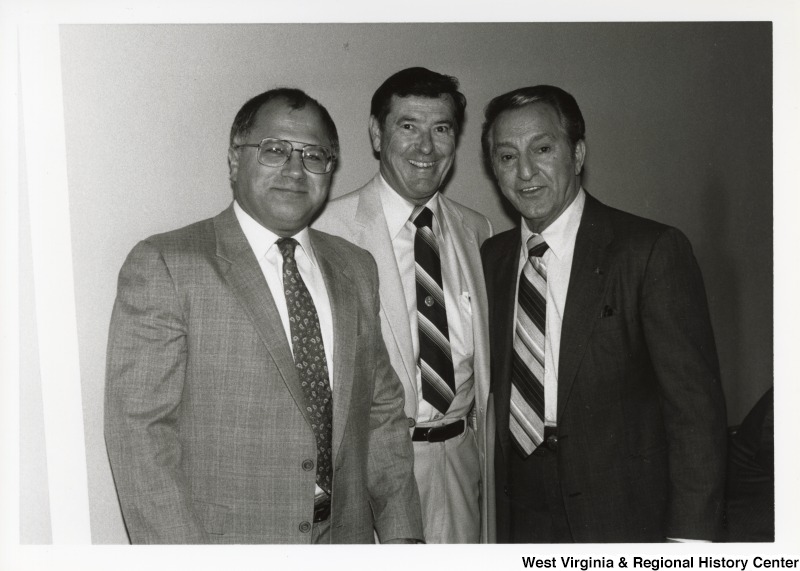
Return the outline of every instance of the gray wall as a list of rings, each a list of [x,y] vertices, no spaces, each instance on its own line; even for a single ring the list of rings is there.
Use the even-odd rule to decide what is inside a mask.
[[[140,238],[216,214],[231,201],[226,162],[228,130],[236,110],[251,96],[276,85],[300,86],[327,106],[340,130],[343,158],[331,194],[336,197],[365,183],[377,169],[366,134],[370,94],[390,73],[415,64],[457,76],[468,99],[467,122],[447,195],[486,214],[500,231],[514,224],[481,167],[479,137],[483,106],[496,94],[525,85],[550,82],[571,92],[581,105],[587,124],[586,188],[604,202],[681,228],[691,239],[704,274],[721,363],[730,424],[737,424],[772,382],[772,158],[771,25],[767,23],[581,23],[571,24],[397,24],[109,26],[66,25],[60,28],[73,254],[93,542],[126,542],[102,438],[105,343],[118,270],[128,251]],[[47,542],[47,499],[41,478],[23,483],[23,542]],[[35,453],[41,408],[32,389],[23,395],[23,414],[30,413],[22,431],[33,451],[22,459],[22,472],[43,466],[43,455]],[[23,382],[36,388],[36,361],[24,359]],[[33,300],[22,306],[23,322],[32,315]]]

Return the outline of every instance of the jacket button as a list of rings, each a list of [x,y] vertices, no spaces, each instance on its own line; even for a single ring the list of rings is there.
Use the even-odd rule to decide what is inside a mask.
[[[303,533],[307,533],[311,530],[311,526],[312,527],[310,523],[306,521],[303,521],[299,526],[299,530]]]
[[[558,437],[555,435],[550,435],[547,439],[546,444],[547,448],[552,451],[557,451],[558,447]]]
[[[503,486],[503,491],[506,496],[509,496],[508,486],[506,485]]]
[[[416,423],[415,419],[409,417],[407,418],[408,424],[408,426],[411,428],[415,427]]]
[[[303,470],[307,471],[311,471],[314,467],[314,461],[310,459],[307,459],[302,462],[301,466],[302,466]]]

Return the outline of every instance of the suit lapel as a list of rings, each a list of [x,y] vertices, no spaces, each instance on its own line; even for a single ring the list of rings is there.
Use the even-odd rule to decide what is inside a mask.
[[[600,314],[600,307],[609,269],[609,262],[607,248],[613,237],[613,231],[604,206],[587,193],[585,206],[576,240],[562,326],[561,343],[559,362],[557,415],[560,420],[569,397],[576,374],[584,354],[593,328]]]
[[[486,354],[488,347],[486,341],[488,322],[488,309],[486,303],[486,286],[480,254],[480,246],[479,239],[474,228],[464,224],[463,216],[446,197],[440,194],[439,203],[444,220],[443,232],[450,235],[466,290],[470,296],[470,303],[473,337],[474,356],[473,363],[477,402],[483,404],[488,396],[489,369]]]
[[[521,248],[520,231],[518,227],[499,236],[495,246],[488,254],[495,257],[490,266],[493,270],[486,278],[495,285],[491,289],[493,298],[489,302],[493,309],[491,329],[493,337],[490,341],[494,348],[493,355],[499,359],[494,365],[498,374],[492,376],[492,391],[494,395],[494,401],[498,423],[498,436],[504,456],[508,459],[510,451],[509,417],[511,384],[510,385],[514,326],[514,313],[516,301],[516,287],[518,262]]]
[[[252,321],[258,334],[275,364],[300,411],[310,424],[311,420],[306,411],[304,394],[300,385],[294,362],[278,310],[255,255],[250,247],[231,206],[214,219],[217,242],[217,253],[223,278]]]
[[[370,252],[375,260],[378,267],[380,286],[380,302],[394,342],[396,352],[402,359],[404,370],[397,372],[407,390],[406,394],[416,394],[416,364],[413,360],[413,353],[411,333],[406,307],[406,301],[398,268],[377,187],[374,178],[360,193],[355,222],[359,229],[355,234],[356,244]]]
[[[473,254],[479,250],[474,230],[464,225],[462,215],[456,210],[452,208],[448,199],[440,194],[439,199],[440,208],[444,218],[443,223],[442,234],[452,236],[452,243],[461,269],[461,273],[465,280],[469,292],[475,292],[477,288],[473,277],[481,274],[480,267],[480,257]]]
[[[333,413],[332,452],[335,459],[342,441],[348,415],[354,379],[353,374],[355,358],[355,340],[357,333],[357,307],[356,298],[352,293],[354,285],[351,279],[344,270],[347,266],[347,261],[325,240],[312,228],[310,234],[312,245],[325,282],[332,312],[334,346],[332,378],[333,382]]]

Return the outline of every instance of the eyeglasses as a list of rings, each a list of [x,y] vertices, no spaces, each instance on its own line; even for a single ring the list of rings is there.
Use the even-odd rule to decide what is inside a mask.
[[[309,145],[295,141],[282,140],[273,138],[266,138],[257,144],[245,144],[233,145],[234,150],[243,147],[258,147],[257,159],[260,164],[270,167],[281,167],[288,161],[293,152],[300,152],[303,166],[308,172],[316,174],[325,174],[331,171],[334,165],[336,157],[328,147],[316,145]],[[296,143],[298,148],[293,147]]]

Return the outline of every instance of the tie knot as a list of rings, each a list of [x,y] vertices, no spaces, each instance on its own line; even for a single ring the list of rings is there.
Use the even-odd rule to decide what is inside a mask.
[[[284,259],[285,260],[294,258],[295,249],[298,243],[294,238],[290,238],[282,237],[277,240],[276,243]]]
[[[529,238],[527,242],[529,257],[535,257],[540,258],[544,255],[548,248],[548,246],[544,239],[541,235],[537,234]]]
[[[432,228],[432,224],[433,214],[429,208],[425,207],[421,207],[417,206],[414,210],[411,217],[413,222],[417,228],[428,227]]]

